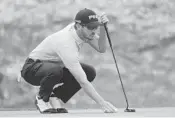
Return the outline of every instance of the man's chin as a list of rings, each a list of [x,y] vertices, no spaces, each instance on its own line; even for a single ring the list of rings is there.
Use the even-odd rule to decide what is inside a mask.
[[[91,35],[86,38],[89,40],[93,40],[94,39],[94,35]]]
[[[93,40],[93,38],[92,37],[88,37],[85,39],[89,40]]]

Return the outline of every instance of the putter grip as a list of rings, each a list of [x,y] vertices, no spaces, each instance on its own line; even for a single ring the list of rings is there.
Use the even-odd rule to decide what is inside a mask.
[[[108,34],[108,30],[107,23],[104,23],[104,27],[107,34]]]
[[[108,23],[104,23],[104,26],[107,36],[110,46],[112,47],[112,43],[110,38],[108,29],[107,24]]]

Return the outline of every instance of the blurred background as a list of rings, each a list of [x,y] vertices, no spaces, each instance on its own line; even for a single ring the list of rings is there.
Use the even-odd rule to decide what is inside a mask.
[[[115,53],[122,78],[128,98],[131,107],[175,107],[175,60],[175,7],[175,0],[87,0],[7,0],[0,0],[0,108],[35,108],[34,101],[37,88],[30,85],[23,80],[21,82],[17,82],[18,75],[20,74],[20,69],[29,53],[48,35],[58,31],[73,21],[75,14],[81,9],[86,8],[90,8],[98,13],[105,12],[110,20],[108,25]],[[93,84],[97,90],[104,98],[112,103],[117,107],[122,108],[126,106],[125,100],[123,94],[117,72],[109,45],[106,53],[102,54],[98,53],[87,45],[85,45],[81,52],[81,61],[94,66],[97,72],[97,76]],[[81,89],[65,106],[68,108],[99,108]]]

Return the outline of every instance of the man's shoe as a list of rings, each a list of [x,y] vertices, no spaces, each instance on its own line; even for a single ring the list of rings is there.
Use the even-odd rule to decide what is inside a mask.
[[[57,108],[57,113],[68,113],[68,110],[64,108]]]
[[[62,108],[61,104],[61,100],[58,98],[53,94],[51,94],[49,101],[52,107],[53,108],[57,110],[57,113],[68,113],[67,109],[63,108]]]
[[[37,108],[40,112],[41,113],[57,113],[57,109],[52,108],[52,107],[49,102],[45,102],[40,98],[37,96],[36,97],[35,104]]]

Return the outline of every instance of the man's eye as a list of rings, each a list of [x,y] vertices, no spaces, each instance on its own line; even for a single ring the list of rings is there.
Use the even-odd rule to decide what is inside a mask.
[[[94,28],[90,27],[86,27],[90,30],[97,30],[97,27]]]

